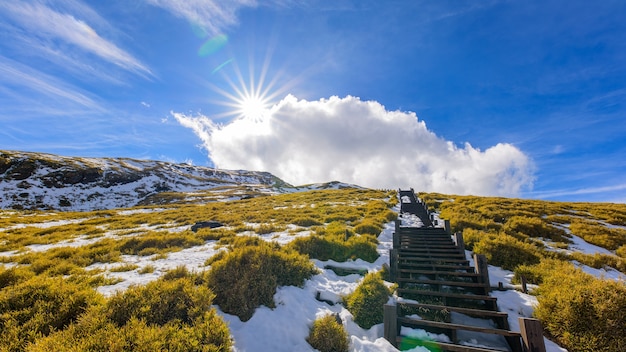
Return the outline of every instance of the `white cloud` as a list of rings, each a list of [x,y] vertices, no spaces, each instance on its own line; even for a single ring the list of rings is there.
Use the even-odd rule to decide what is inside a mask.
[[[192,23],[200,26],[210,34],[220,34],[224,28],[236,24],[238,20],[236,13],[241,7],[252,6],[256,6],[256,0],[146,0],[149,4],[160,7],[170,12],[176,16],[183,18]]]
[[[58,98],[95,110],[104,110],[99,104],[89,97],[79,91],[74,87],[63,82],[53,77],[4,57],[0,55],[0,83],[8,84],[12,86],[19,85],[46,95],[50,97]]]
[[[80,19],[69,13],[61,13],[39,2],[8,2],[0,3],[0,9],[4,8],[13,21],[29,33],[31,42],[34,37],[39,39],[42,50],[55,51],[48,46],[59,40],[67,44],[72,45],[126,70],[142,75],[152,75],[151,71],[137,59],[127,52],[98,34],[84,19]],[[89,13],[84,6],[76,6],[77,12],[84,14]],[[72,61],[69,57],[67,61]]]
[[[180,124],[193,130],[202,141],[215,165],[221,168],[268,171],[295,185],[335,180],[378,188],[413,187],[420,190],[459,194],[516,196],[522,189],[532,187],[533,165],[527,156],[513,145],[501,143],[482,151],[467,144],[460,148],[429,131],[413,112],[389,111],[376,101],[363,101],[354,97],[333,97],[316,101],[299,100],[290,95],[275,105],[261,118],[238,118],[225,125],[216,124],[206,116],[190,116],[179,113],[171,113]]]

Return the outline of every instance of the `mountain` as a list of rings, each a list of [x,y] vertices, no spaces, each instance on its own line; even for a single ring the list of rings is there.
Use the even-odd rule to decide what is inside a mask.
[[[0,208],[81,211],[129,207],[140,204],[151,204],[167,202],[168,198],[161,196],[172,192],[189,193],[210,189],[231,190],[230,197],[239,193],[231,191],[244,188],[240,195],[254,193],[275,193],[287,188],[294,187],[268,172],[222,170],[213,168],[165,162],[124,158],[94,158],[68,157],[41,153],[10,151],[0,151]]]

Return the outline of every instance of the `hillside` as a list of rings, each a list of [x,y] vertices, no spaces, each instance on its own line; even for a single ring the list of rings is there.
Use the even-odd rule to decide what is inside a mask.
[[[313,322],[333,313],[346,331],[350,351],[397,351],[383,336],[382,316],[372,316],[364,326],[362,312],[376,312],[380,305],[358,307],[359,298],[371,302],[368,295],[381,294],[384,302],[399,299],[383,287],[395,288],[392,282],[384,281],[396,218],[405,226],[421,226],[421,221],[401,213],[396,192],[369,190],[337,183],[297,188],[272,188],[280,182],[268,176],[266,183],[250,184],[231,182],[227,186],[181,192],[167,191],[145,198],[143,206],[75,212],[10,209],[0,210],[0,325],[6,339],[0,340],[0,350],[33,351],[106,348],[115,344],[127,350],[179,349],[193,351],[210,345],[237,351],[314,351],[307,341]],[[449,219],[453,230],[464,234],[468,259],[474,252],[488,257],[490,281],[500,309],[507,312],[513,329],[518,317],[538,316],[543,320],[548,351],[568,351],[618,351],[623,346],[626,326],[626,275],[626,207],[622,204],[545,202],[529,200],[420,193],[419,197],[429,205],[435,219]],[[224,226],[191,231],[192,225],[202,221],[215,221]],[[445,339],[442,335],[418,329],[412,333],[430,340]],[[2,177],[19,175],[17,164],[3,170]],[[465,343],[475,347],[487,342],[470,335]],[[376,289],[360,288],[365,281],[384,283]],[[27,182],[43,178],[43,172],[31,172]],[[529,293],[521,292],[521,275],[528,281]],[[139,336],[150,336],[143,347],[136,343]],[[412,351],[427,352],[426,347],[414,346]],[[501,281],[504,291],[496,289]]]
[[[222,190],[243,189],[245,194],[277,193],[282,188],[293,187],[267,172],[221,170],[212,168],[158,161],[140,160],[124,158],[92,158],[70,157],[39,153],[0,151],[0,190],[3,195],[0,201],[0,208],[81,211],[130,207],[136,205],[170,202],[171,198],[166,196],[167,193],[191,193],[203,190],[221,188]],[[225,197],[235,197],[242,192],[231,192]]]

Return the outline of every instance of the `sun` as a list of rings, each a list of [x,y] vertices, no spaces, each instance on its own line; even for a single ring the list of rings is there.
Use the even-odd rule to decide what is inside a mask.
[[[240,116],[247,119],[254,120],[261,120],[269,112],[269,108],[270,104],[267,98],[261,95],[244,94],[237,98],[235,103],[237,106],[236,113]]]

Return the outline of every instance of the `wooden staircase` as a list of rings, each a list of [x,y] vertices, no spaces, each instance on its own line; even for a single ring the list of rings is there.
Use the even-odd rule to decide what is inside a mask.
[[[545,352],[541,325],[539,320],[520,318],[521,332],[509,331],[508,314],[498,311],[496,298],[489,295],[490,287],[487,264],[484,256],[474,255],[474,266],[467,260],[461,234],[451,235],[447,221],[445,228],[435,227],[426,205],[415,197],[413,190],[407,191],[400,190],[401,212],[417,215],[425,226],[419,227],[403,227],[400,220],[396,221],[396,225],[390,257],[390,279],[398,284],[397,293],[399,298],[395,305],[385,305],[385,336],[395,347],[408,348],[420,345],[428,348],[432,351],[477,352],[509,351],[514,352]],[[426,341],[401,335],[407,328],[423,330],[440,338]]]

